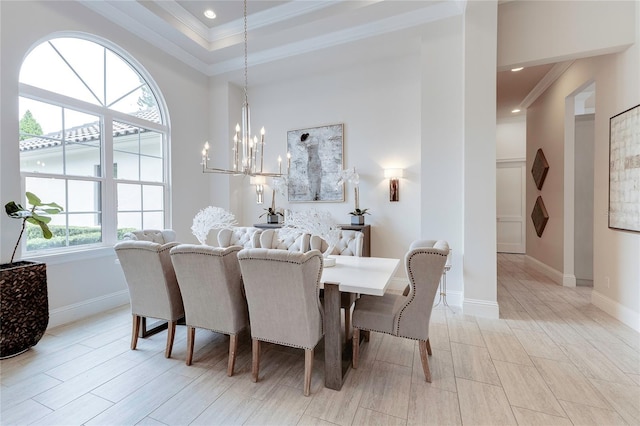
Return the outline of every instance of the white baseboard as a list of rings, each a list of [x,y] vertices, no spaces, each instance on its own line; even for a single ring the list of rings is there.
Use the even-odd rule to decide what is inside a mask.
[[[591,303],[625,324],[637,331],[640,332],[640,314],[628,308],[609,298],[594,290],[592,290]]]
[[[463,308],[463,313],[466,315],[472,315],[481,317],[485,317],[495,319],[499,319],[499,306],[497,302],[492,302],[484,300],[470,299],[464,299]]]
[[[51,310],[49,314],[49,321],[48,328],[54,327],[70,323],[114,308],[129,303],[129,295],[128,290],[123,290],[118,292],[106,295],[74,304]]]
[[[564,285],[564,276],[562,272],[558,271],[534,258],[526,254],[525,258],[525,262],[537,270],[553,280],[556,284],[560,285]],[[574,278],[574,287],[575,285],[575,276]]]
[[[577,280],[575,275],[571,274],[564,274],[563,277],[562,285],[566,287],[576,287]]]

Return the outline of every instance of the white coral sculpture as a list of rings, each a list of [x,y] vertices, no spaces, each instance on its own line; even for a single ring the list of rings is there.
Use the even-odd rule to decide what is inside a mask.
[[[191,229],[193,234],[201,244],[206,245],[207,236],[212,229],[227,229],[232,227],[237,224],[235,217],[232,213],[225,210],[219,207],[209,206],[202,210],[194,217]]]
[[[325,258],[332,252],[339,240],[340,234],[340,229],[338,225],[331,216],[329,212],[323,211],[319,211],[315,209],[309,209],[307,210],[290,212],[285,218],[284,227],[285,233],[287,228],[300,230],[306,233],[317,236],[326,241],[329,247],[323,254]]]

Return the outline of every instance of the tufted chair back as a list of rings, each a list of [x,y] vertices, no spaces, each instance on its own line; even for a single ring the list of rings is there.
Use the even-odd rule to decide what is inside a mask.
[[[253,227],[234,227],[230,229],[221,229],[219,232],[217,237],[219,246],[221,247],[240,246],[244,248],[260,248],[260,235],[263,231],[261,229]]]
[[[421,360],[426,382],[431,382],[431,376],[427,354],[431,355],[431,349],[429,341],[429,328],[434,299],[441,279],[450,250],[447,242],[442,240],[421,240],[413,243],[405,257],[405,265],[410,284],[409,294],[401,295],[387,293],[382,297],[365,295],[356,301],[353,316],[353,367],[357,368],[358,364],[359,350],[360,330],[381,332],[396,336],[418,340]]]
[[[174,230],[168,229],[160,230],[147,229],[143,230],[138,230],[123,234],[123,241],[129,240],[138,241],[148,241],[160,244],[164,244],[176,241],[176,234]]]
[[[327,254],[332,255],[357,256],[361,257],[363,252],[363,245],[364,235],[361,231],[341,230],[339,240],[332,253]],[[326,241],[320,237],[315,235],[310,238],[310,248],[319,250],[324,254],[329,247]]]
[[[267,229],[262,232],[260,236],[260,248],[285,250],[303,253],[309,251],[309,247],[310,235],[297,230],[287,229]]]

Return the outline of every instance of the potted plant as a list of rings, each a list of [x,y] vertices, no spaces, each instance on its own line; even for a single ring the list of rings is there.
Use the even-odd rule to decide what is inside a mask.
[[[265,213],[262,214],[258,217],[260,218],[267,215],[267,224],[275,224],[279,223],[279,217],[285,217],[281,209],[276,209],[275,205],[276,189],[272,189],[272,202],[270,208],[264,209]]]
[[[351,216],[351,225],[364,225],[364,215],[368,214],[368,208],[360,209],[359,200],[359,175],[356,171],[355,166],[351,169],[346,169],[341,172],[341,176],[336,185],[340,185],[346,182],[354,184],[354,195],[355,207],[353,211],[349,212]]]
[[[48,215],[60,213],[63,209],[57,203],[43,203],[37,196],[30,192],[26,192],[26,197],[31,207],[27,208],[12,201],[5,205],[5,211],[9,217],[22,220],[22,226],[9,263],[0,264],[0,318],[2,325],[0,332],[0,359],[20,354],[38,343],[46,330],[49,318],[46,268],[46,264],[41,262],[21,261],[14,262],[15,255],[25,229],[27,222],[40,227],[43,238],[48,239],[52,238],[52,233],[47,224],[52,220]]]

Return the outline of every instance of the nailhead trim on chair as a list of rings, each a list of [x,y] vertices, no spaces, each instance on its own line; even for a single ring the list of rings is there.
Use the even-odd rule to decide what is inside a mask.
[[[321,327],[322,335],[324,335],[324,310],[320,301],[318,297],[318,304],[320,308],[321,318],[322,319],[321,323]],[[282,263],[302,264],[307,262],[311,260],[311,257],[305,261],[301,263],[302,262],[297,262],[289,260],[269,259],[269,261],[281,262]],[[322,274],[323,264],[319,270],[317,279],[316,280],[316,291],[319,293],[320,290],[319,285]],[[261,260],[267,260],[263,258],[248,257],[244,259]],[[287,346],[292,346],[290,345],[278,342],[271,342]],[[312,348],[303,348],[306,349],[314,349]],[[322,255],[319,256],[323,259]],[[298,347],[297,345],[292,347]],[[261,338],[257,340],[262,340]]]
[[[405,304],[399,313],[396,328],[396,334],[394,335],[399,335],[399,330],[400,322],[402,315],[404,311],[410,303],[414,301],[415,295],[415,291],[413,291],[411,299]],[[411,260],[415,255],[424,253],[433,254],[446,257],[447,256],[439,253],[435,253],[428,251],[417,249],[411,256],[407,261],[407,264],[409,264]],[[410,283],[414,281],[414,277],[412,272],[408,267],[408,271],[410,276]],[[421,340],[419,339],[413,339],[416,340]],[[428,330],[427,333],[428,335]]]

